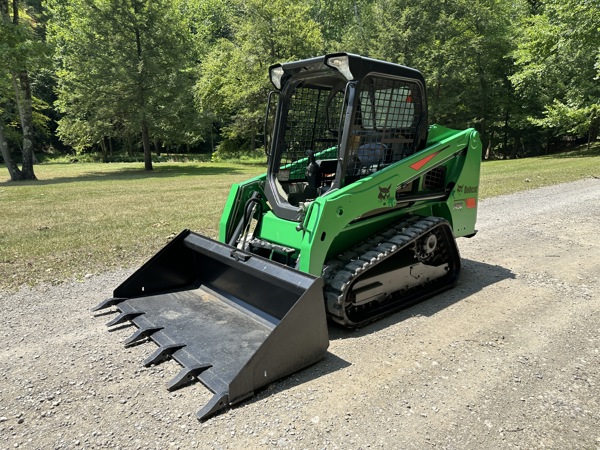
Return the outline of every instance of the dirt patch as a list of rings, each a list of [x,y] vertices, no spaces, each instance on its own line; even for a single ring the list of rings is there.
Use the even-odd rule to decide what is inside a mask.
[[[140,362],[156,349],[149,343],[124,349],[121,342],[134,331],[127,325],[109,333],[104,325],[114,314],[96,317],[88,311],[129,275],[124,271],[93,276],[84,280],[0,294],[2,317],[0,360],[0,448],[255,448],[259,447],[312,448],[368,448],[600,448],[600,241],[600,180],[587,180],[486,200],[480,204],[477,237],[458,240],[464,264],[459,284],[452,290],[353,333],[330,325],[331,348],[322,362],[268,387],[250,400],[202,424],[197,421],[194,414],[211,396],[199,383],[169,394],[164,385],[181,369],[173,361],[145,369]]]

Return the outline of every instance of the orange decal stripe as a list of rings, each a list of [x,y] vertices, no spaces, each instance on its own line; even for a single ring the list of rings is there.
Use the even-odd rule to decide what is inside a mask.
[[[415,170],[419,170],[426,164],[434,158],[440,152],[436,152],[416,162],[409,166]]]

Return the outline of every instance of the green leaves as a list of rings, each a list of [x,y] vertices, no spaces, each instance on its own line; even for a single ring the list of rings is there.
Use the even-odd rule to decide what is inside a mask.
[[[0,17],[0,71],[4,72],[33,71],[49,66],[50,61],[49,57],[50,53],[47,46],[40,37],[41,31],[37,21],[26,9],[21,9],[19,15],[19,21],[14,24],[11,17]]]
[[[556,134],[570,134],[583,137],[589,132],[591,139],[595,138],[598,132],[600,101],[600,83],[598,79],[598,64],[600,57],[600,0],[547,0],[541,13],[527,19],[518,47],[514,54],[518,70],[511,78],[513,85],[521,96],[542,107],[530,112],[529,121],[535,125],[552,130]]]
[[[222,147],[231,147],[233,142],[248,150],[254,150],[256,146],[256,136],[262,126],[266,94],[272,89],[267,72],[269,65],[278,62],[305,58],[322,52],[323,39],[318,24],[311,18],[309,6],[290,0],[275,0],[268,2],[261,0],[232,1],[233,12],[230,18],[231,37],[218,39],[203,58],[200,66],[201,76],[196,85],[196,103],[201,112],[212,117],[221,124],[223,136],[227,139]]]
[[[507,155],[518,149],[546,147],[548,137],[568,135],[596,137],[599,129],[600,67],[600,0],[431,0],[423,3],[410,0],[309,0],[304,2],[276,0],[44,0],[45,15],[36,14],[22,2],[17,26],[10,19],[0,22],[0,109],[10,147],[14,147],[18,120],[12,75],[26,69],[32,81],[33,93],[51,103],[56,92],[55,112],[60,140],[78,151],[109,149],[134,151],[140,148],[143,128],[147,130],[147,141],[158,143],[158,148],[197,147],[204,141],[222,142],[222,147],[244,152],[256,148],[261,133],[266,94],[272,89],[267,73],[268,65],[342,50],[401,63],[421,70],[426,77],[431,120],[458,128],[477,126],[487,146]],[[39,105],[35,127],[38,138],[43,127],[43,106]],[[0,0],[0,5],[8,11],[9,0]],[[45,81],[56,77],[57,87]]]
[[[164,143],[192,145],[202,138],[203,124],[193,106],[191,91],[194,81],[192,70],[195,60],[191,36],[179,4],[164,0],[111,0],[73,1],[54,0],[48,4],[52,14],[50,37],[56,48],[59,84],[57,106],[64,116],[59,122],[58,135],[79,151],[110,138],[126,141],[146,127],[152,140]]]

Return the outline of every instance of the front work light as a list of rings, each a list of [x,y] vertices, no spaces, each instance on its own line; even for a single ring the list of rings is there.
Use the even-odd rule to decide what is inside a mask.
[[[281,89],[281,80],[284,73],[284,72],[283,68],[279,65],[279,66],[272,67],[270,70],[270,78],[273,85],[279,90]]]
[[[332,56],[326,60],[326,65],[336,69],[349,81],[353,80],[354,77],[350,70],[349,65],[349,58],[346,54],[342,56]]]

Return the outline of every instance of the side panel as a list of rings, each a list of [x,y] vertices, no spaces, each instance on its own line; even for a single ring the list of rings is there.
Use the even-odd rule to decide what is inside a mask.
[[[472,129],[460,131],[439,128],[440,133],[433,135],[440,138],[435,140],[423,150],[401,161],[341,189],[318,198],[310,204],[302,225],[303,230],[299,269],[317,276],[321,273],[325,259],[332,254],[330,249],[344,246],[337,237],[343,233],[348,240],[345,249],[367,237],[379,225],[385,226],[392,219],[411,213],[421,215],[431,214],[446,218],[452,225],[460,227],[458,235],[466,235],[473,232],[475,223],[477,199],[473,205],[473,193],[464,194],[464,183],[474,183],[468,186],[478,186],[480,146],[476,131]],[[431,170],[443,166],[448,166],[443,188],[430,196],[423,188],[423,179]],[[448,204],[455,204],[450,199],[466,203],[462,210],[448,208]],[[405,192],[412,185],[414,189]]]
[[[450,222],[455,237],[470,235],[474,232],[477,209],[481,150],[481,145],[477,132],[472,129],[460,131],[434,126],[430,131],[430,139],[426,148],[384,169],[363,178],[343,188],[330,191],[308,204],[303,220],[299,223],[277,217],[265,204],[261,227],[256,232],[257,237],[270,242],[297,249],[300,255],[298,266],[299,270],[317,276],[321,275],[325,261],[409,214],[442,217]],[[220,223],[220,240],[225,243],[241,217],[245,203],[254,191],[261,192],[265,175],[233,186]],[[436,171],[442,173],[434,189],[428,184],[427,178]]]
[[[293,221],[289,221],[278,217],[271,211],[264,214],[260,231],[260,237],[274,243],[299,250],[302,242],[302,233],[297,230],[298,223]]]
[[[473,132],[470,137],[469,144],[466,155],[464,157],[464,164],[456,180],[456,184],[452,192],[445,205],[447,210],[451,216],[450,221],[452,225],[455,237],[459,237],[471,235],[475,232],[475,228],[477,213],[480,176],[480,169],[482,153],[482,147],[478,132]]]

